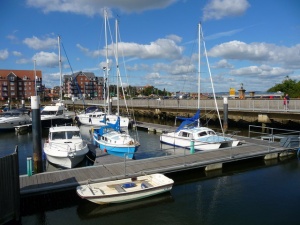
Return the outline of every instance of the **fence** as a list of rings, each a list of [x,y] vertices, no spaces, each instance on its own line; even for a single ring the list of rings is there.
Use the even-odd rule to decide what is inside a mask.
[[[13,220],[18,221],[20,220],[20,196],[19,173],[18,146],[17,145],[13,154],[0,158],[0,224],[3,224]]]
[[[125,105],[125,100],[120,100],[120,106],[123,107],[126,105],[131,108],[137,107],[154,108],[166,108],[195,109],[195,111],[198,107],[198,100],[188,99],[163,99],[159,100],[155,99],[134,99],[130,100],[127,100]],[[252,111],[271,112],[284,111],[283,100],[279,99],[273,99],[269,100],[265,99],[252,99],[238,100],[228,99],[228,110],[245,111]],[[209,110],[216,109],[215,102],[213,99],[209,99],[205,100],[200,100],[200,106],[201,110]],[[289,111],[294,112],[300,112],[300,99],[291,99],[289,105]],[[101,100],[88,100],[84,102],[88,105],[103,105],[105,101]],[[216,100],[219,109],[223,111],[223,99]],[[76,101],[76,105],[81,105],[84,103],[80,101]],[[71,101],[66,100],[65,103],[68,104],[72,104]],[[116,107],[116,101],[112,101],[112,105]]]

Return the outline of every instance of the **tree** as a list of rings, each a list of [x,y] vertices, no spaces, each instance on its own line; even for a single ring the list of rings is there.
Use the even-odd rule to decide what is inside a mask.
[[[284,93],[288,93],[291,98],[296,98],[300,97],[300,82],[295,80],[290,79],[287,75],[282,82],[283,83],[277,84],[273,87],[267,90],[267,92],[276,92],[280,91]]]

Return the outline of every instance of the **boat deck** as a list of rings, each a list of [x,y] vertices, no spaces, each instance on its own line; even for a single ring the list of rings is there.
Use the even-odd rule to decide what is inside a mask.
[[[89,180],[98,181],[105,181],[137,176],[144,174],[157,173],[163,173],[165,174],[180,171],[202,168],[206,170],[221,169],[223,164],[248,159],[261,157],[267,159],[272,158],[276,158],[290,154],[299,148],[285,147],[281,147],[279,142],[272,142],[244,137],[238,137],[243,144],[233,148],[228,148],[206,151],[197,151],[192,154],[189,150],[185,150],[174,148],[162,156],[153,158],[134,160],[127,160],[101,153],[101,155],[96,158],[96,162],[94,166],[78,168],[42,173],[31,176],[24,175],[20,176],[20,187],[21,195],[39,194],[47,192],[51,192],[69,189],[74,189],[79,185],[86,184]]]

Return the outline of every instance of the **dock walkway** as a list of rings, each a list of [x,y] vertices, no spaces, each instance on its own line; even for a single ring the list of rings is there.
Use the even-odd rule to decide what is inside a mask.
[[[70,169],[58,171],[36,174],[32,176],[20,175],[20,188],[21,196],[32,195],[65,190],[70,189],[75,189],[77,185],[85,184],[89,181],[104,181],[137,176],[143,174],[158,173],[169,173],[200,168],[207,170],[220,169],[223,164],[253,158],[262,157],[266,159],[272,158],[276,158],[290,154],[296,148],[287,148],[281,147],[279,142],[272,142],[244,137],[238,137],[243,144],[233,148],[226,148],[208,151],[200,151],[190,154],[188,150],[176,149],[166,151],[164,155],[159,157],[136,160],[115,159],[106,160],[105,157],[112,157],[104,154],[97,158],[97,162],[94,166]]]
[[[146,129],[150,132],[159,133],[168,132],[172,132],[176,130],[176,127],[165,125],[149,123],[145,122],[137,121],[134,124],[133,122],[133,127],[136,127],[138,129]]]

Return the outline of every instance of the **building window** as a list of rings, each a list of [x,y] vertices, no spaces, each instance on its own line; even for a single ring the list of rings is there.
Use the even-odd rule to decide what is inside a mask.
[[[11,87],[10,90],[15,90],[15,87]]]

